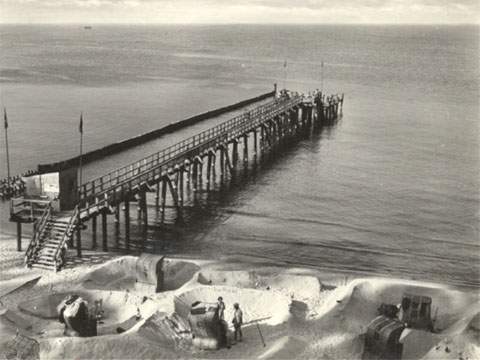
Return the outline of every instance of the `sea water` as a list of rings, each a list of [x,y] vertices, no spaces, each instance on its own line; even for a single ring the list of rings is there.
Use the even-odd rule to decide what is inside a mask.
[[[160,244],[154,251],[171,255],[194,256],[244,262],[247,266],[268,265],[308,267],[331,271],[377,274],[438,281],[465,286],[479,286],[479,229],[479,28],[475,26],[148,26],[95,26],[89,31],[78,25],[60,26],[1,25],[0,30],[0,76],[1,104],[8,112],[11,166],[13,174],[78,154],[78,123],[80,112],[84,112],[84,151],[89,150],[142,133],[208,110],[272,90],[273,84],[299,91],[320,90],[346,93],[342,119],[334,126],[299,142],[227,194],[218,195],[191,210],[188,222],[167,230],[153,227],[149,231],[149,241]],[[15,228],[8,223],[8,207],[2,205],[2,233],[13,233]],[[138,155],[120,154],[112,166],[122,166]],[[0,177],[6,176],[5,151],[2,132]],[[91,166],[101,176],[104,166]]]

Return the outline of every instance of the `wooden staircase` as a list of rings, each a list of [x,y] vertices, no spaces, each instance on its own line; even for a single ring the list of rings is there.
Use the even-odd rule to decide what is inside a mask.
[[[64,212],[55,214],[49,205],[39,220],[35,224],[35,230],[32,239],[26,252],[25,261],[27,267],[34,268],[39,268],[57,271],[64,265],[65,255],[69,241],[72,237],[76,228],[78,220],[78,208],[71,212]]]

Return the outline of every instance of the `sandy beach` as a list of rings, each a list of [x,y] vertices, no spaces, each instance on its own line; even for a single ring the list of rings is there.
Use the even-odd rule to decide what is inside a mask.
[[[301,268],[284,269],[271,267],[247,269],[241,264],[226,264],[218,261],[165,259],[165,291],[157,293],[139,285],[135,278],[136,257],[116,254],[85,253],[85,259],[57,273],[41,270],[32,271],[23,266],[23,253],[16,252],[14,239],[3,239],[2,246],[0,294],[1,306],[0,324],[2,336],[0,351],[2,358],[11,358],[17,332],[38,345],[38,356],[42,359],[142,359],[163,358],[286,359],[362,359],[367,325],[374,318],[381,303],[398,304],[405,292],[431,297],[434,314],[434,332],[410,329],[402,338],[404,359],[480,359],[480,306],[477,291],[463,291],[439,284],[397,279],[335,276]],[[244,341],[218,350],[201,350],[193,346],[189,327],[176,303],[188,304],[194,301],[215,302],[218,296],[222,296],[226,304],[226,319],[231,319],[233,302],[239,302],[244,312]],[[63,333],[63,326],[56,317],[56,305],[68,294],[79,294],[90,303],[102,299],[105,312],[104,320],[97,326],[98,337],[66,337]]]

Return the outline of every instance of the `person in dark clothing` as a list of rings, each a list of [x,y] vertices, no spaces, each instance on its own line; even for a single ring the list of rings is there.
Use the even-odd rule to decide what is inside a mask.
[[[234,303],[234,314],[232,322],[234,326],[234,337],[235,341],[237,341],[237,337],[238,335],[238,339],[241,343],[243,335],[242,332],[241,327],[243,323],[243,314],[241,309],[240,308],[238,303]]]

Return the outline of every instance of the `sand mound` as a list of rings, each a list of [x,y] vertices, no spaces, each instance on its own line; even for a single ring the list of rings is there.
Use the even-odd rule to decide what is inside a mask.
[[[457,319],[462,318],[465,311],[476,303],[476,296],[448,288],[443,285],[423,283],[413,281],[373,278],[371,279],[360,279],[354,280],[346,286],[331,292],[323,305],[317,309],[318,316],[335,311],[341,311],[343,315],[351,319],[350,322],[355,329],[362,328],[376,316],[378,307],[383,303],[399,305],[404,293],[417,294],[432,297],[432,316],[436,319],[435,327],[439,332],[452,325]]]
[[[185,354],[178,353],[173,347],[165,347],[165,343],[156,343],[142,337],[137,333],[129,333],[125,334],[86,338],[67,338],[69,337],[42,340],[40,343],[40,358],[43,359],[168,359],[185,358]]]
[[[439,359],[459,359],[463,360],[472,359],[480,359],[480,317],[479,306],[476,306],[474,315],[470,313],[448,329],[448,335],[446,336],[428,351],[422,359],[428,360]]]
[[[265,324],[275,325],[286,321],[290,316],[289,308],[291,301],[288,297],[278,292],[272,291],[249,289],[240,289],[235,287],[219,286],[211,285],[213,286],[201,286],[183,293],[176,297],[175,302],[175,311],[184,318],[186,318],[190,309],[190,305],[197,301],[215,303],[218,297],[222,296],[226,305],[225,316],[227,320],[233,319],[233,303],[238,302],[243,312],[243,318],[245,323],[257,320],[264,319]]]
[[[86,276],[83,280],[83,286],[87,289],[96,289],[120,291],[127,290],[134,290],[136,286],[138,273],[137,264],[138,257],[130,256],[125,256],[120,258],[109,261]],[[164,291],[174,290],[179,288],[192,279],[194,275],[200,269],[199,266],[191,262],[176,260],[165,259],[163,264],[164,280]]]

